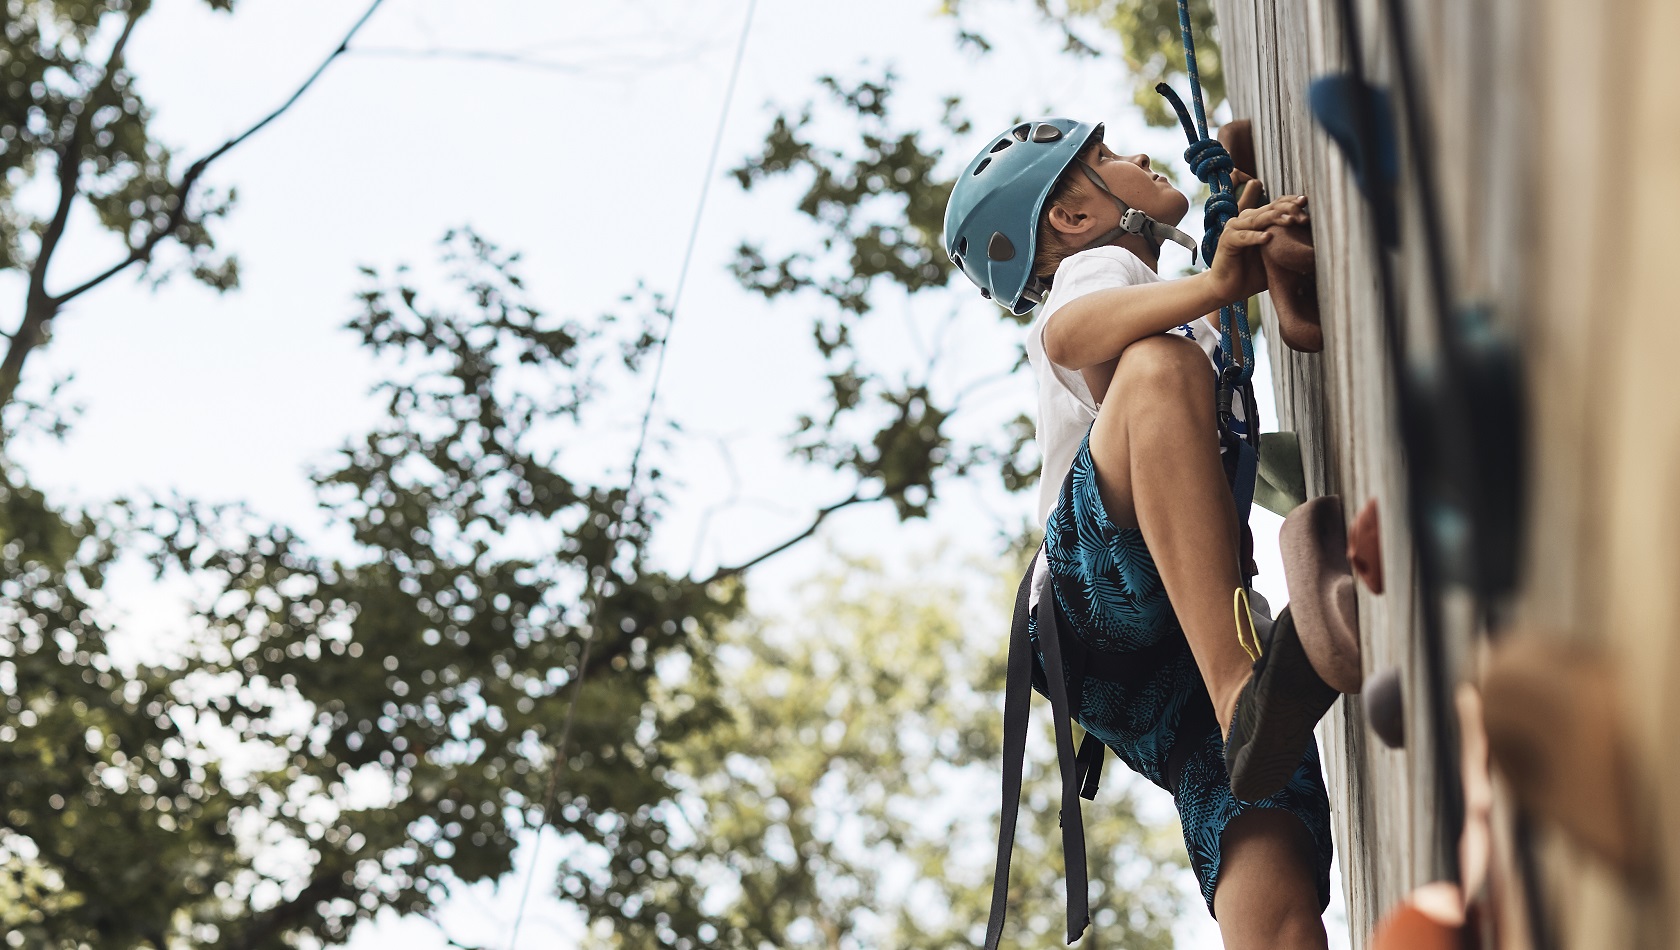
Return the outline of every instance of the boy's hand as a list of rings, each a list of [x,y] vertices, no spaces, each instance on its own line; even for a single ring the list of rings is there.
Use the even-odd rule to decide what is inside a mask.
[[[1304,224],[1309,220],[1305,196],[1286,196],[1262,205],[1264,187],[1256,180],[1248,183],[1239,200],[1240,214],[1228,222],[1220,239],[1218,252],[1208,273],[1216,293],[1225,304],[1242,300],[1267,289],[1266,277],[1258,249],[1271,238],[1266,229],[1274,225]]]

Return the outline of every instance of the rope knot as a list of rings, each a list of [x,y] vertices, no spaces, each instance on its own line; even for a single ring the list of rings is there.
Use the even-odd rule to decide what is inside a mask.
[[[1222,174],[1227,175],[1235,169],[1231,156],[1222,144],[1215,139],[1203,138],[1191,144],[1186,150],[1184,156],[1194,175],[1203,182],[1212,185]]]
[[[1234,196],[1227,192],[1215,190],[1211,193],[1204,206],[1202,253],[1204,262],[1211,266],[1220,238],[1227,222],[1239,214],[1238,204]]]

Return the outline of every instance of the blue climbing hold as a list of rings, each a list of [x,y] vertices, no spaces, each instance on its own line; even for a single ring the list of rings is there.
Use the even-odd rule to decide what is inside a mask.
[[[1392,101],[1386,90],[1365,83],[1353,75],[1333,74],[1314,79],[1309,88],[1309,106],[1315,118],[1341,149],[1363,194],[1376,212],[1383,242],[1390,247],[1399,241],[1393,191],[1399,175],[1398,147]],[[1368,155],[1360,120],[1367,116],[1374,145]]]

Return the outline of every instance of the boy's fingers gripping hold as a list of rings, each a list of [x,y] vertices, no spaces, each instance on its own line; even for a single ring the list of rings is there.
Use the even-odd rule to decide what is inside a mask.
[[[1239,196],[1238,205],[1239,212],[1257,208],[1266,203],[1266,195],[1264,185],[1257,179],[1250,179]]]

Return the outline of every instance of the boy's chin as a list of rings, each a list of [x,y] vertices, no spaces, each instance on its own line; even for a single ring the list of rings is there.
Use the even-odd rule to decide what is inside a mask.
[[[1175,227],[1184,220],[1189,210],[1189,199],[1182,192],[1174,191],[1174,200],[1170,203],[1163,202],[1164,208],[1168,213],[1157,218],[1164,223]]]

